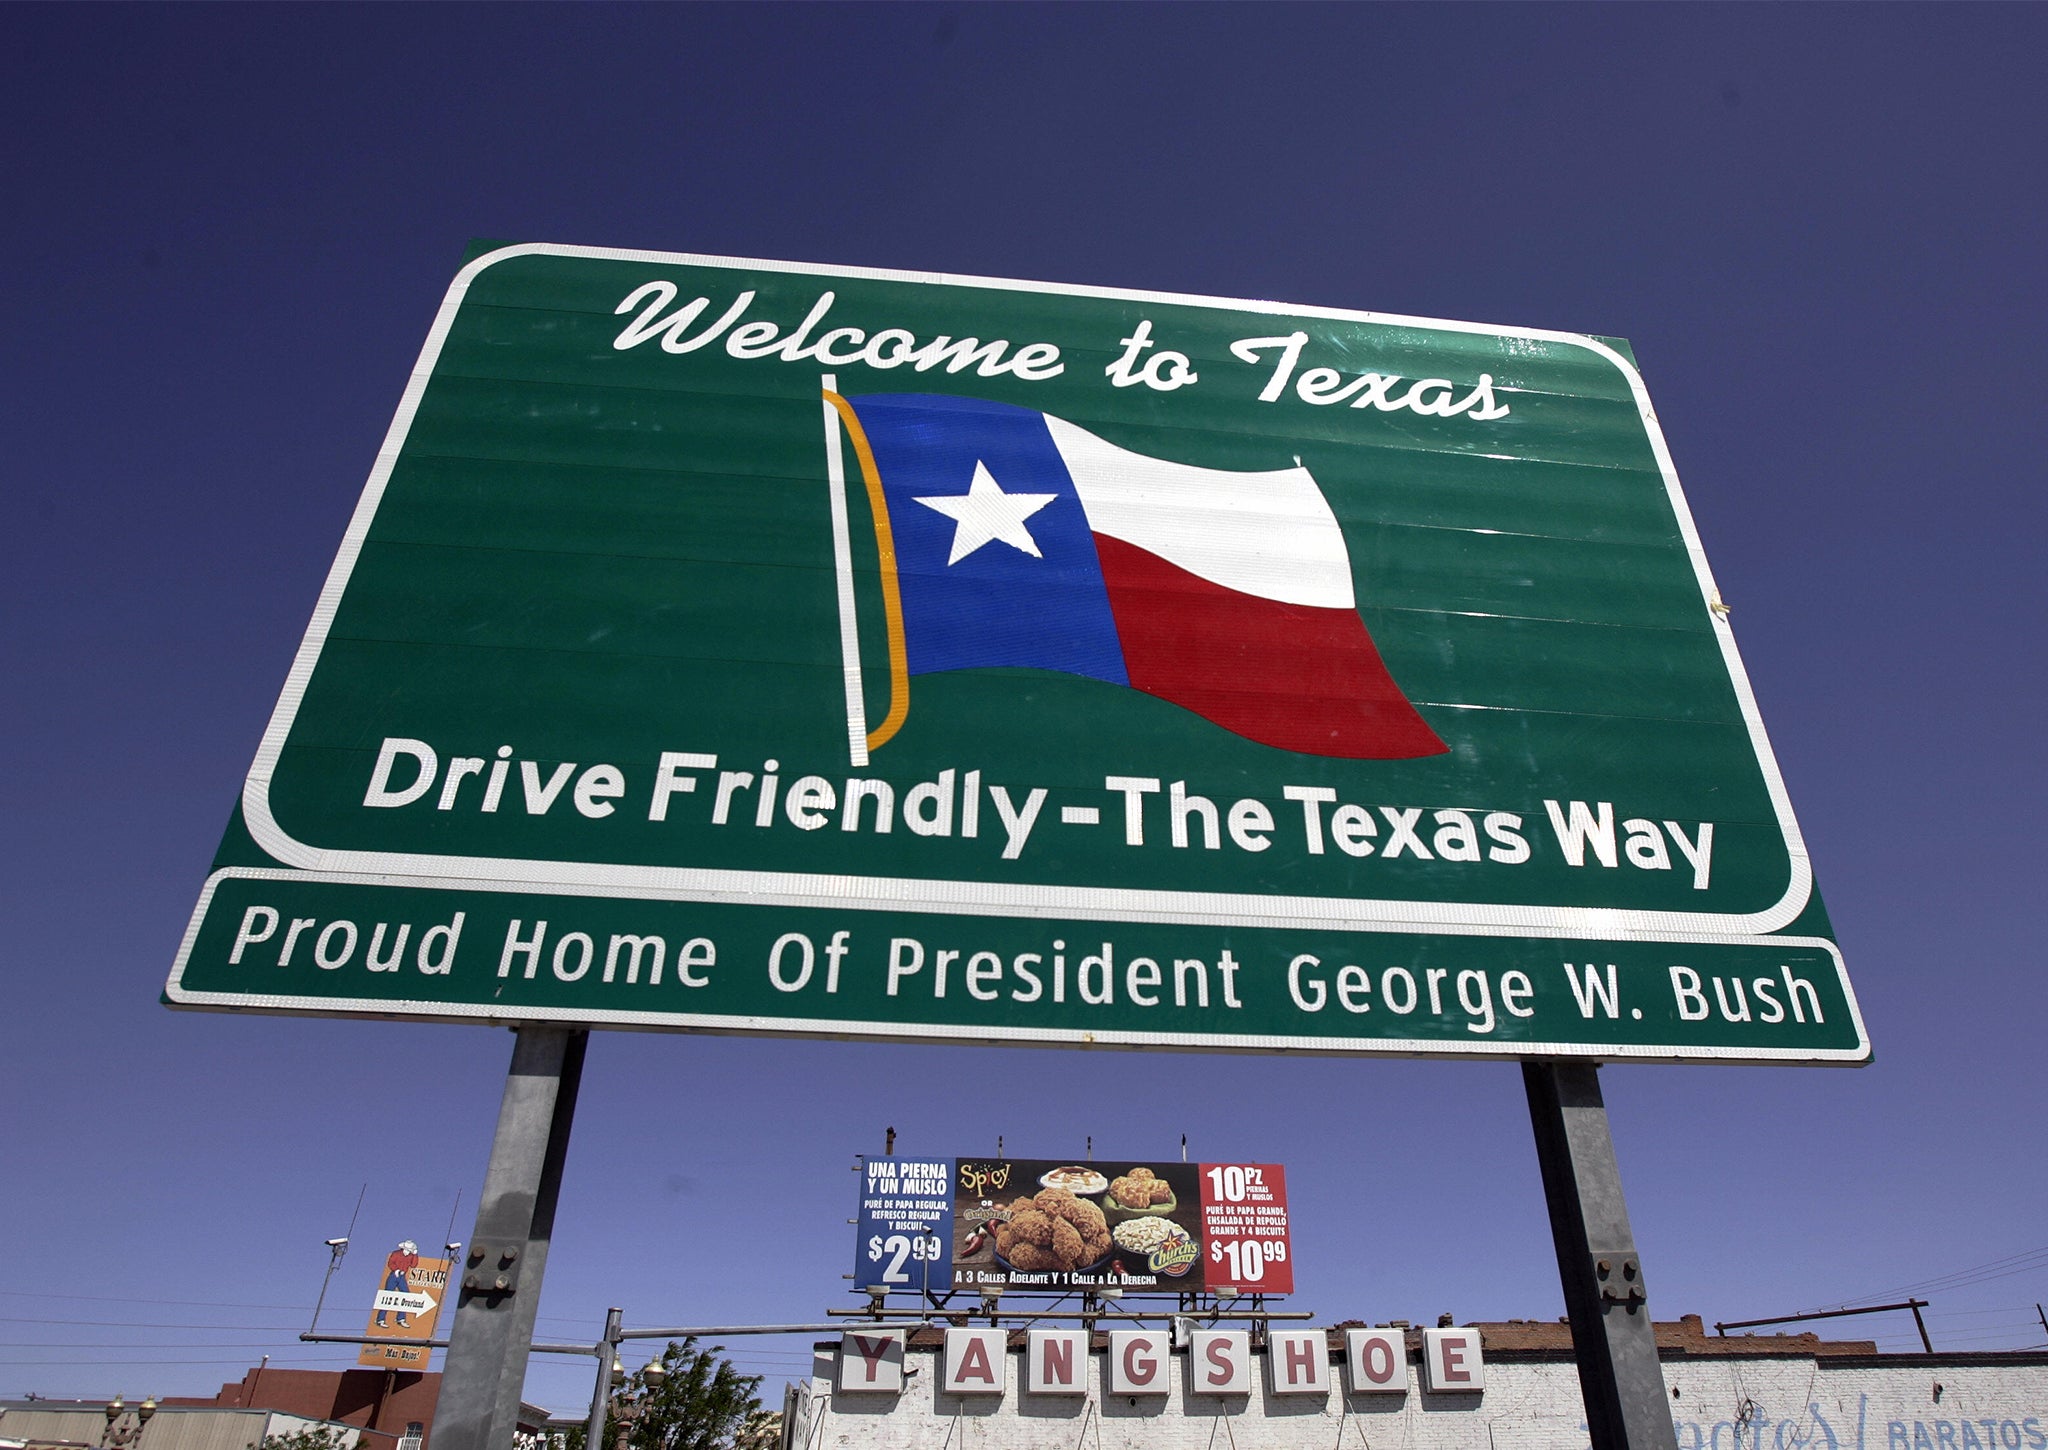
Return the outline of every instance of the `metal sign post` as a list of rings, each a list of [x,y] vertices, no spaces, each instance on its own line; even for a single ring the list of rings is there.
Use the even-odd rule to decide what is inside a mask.
[[[499,1450],[510,1444],[516,1423],[588,1035],[585,1031],[546,1026],[521,1026],[517,1034],[479,1210],[465,1262],[439,1399],[435,1439],[440,1450]]]
[[[1523,1075],[1593,1450],[1676,1450],[1676,1437],[1657,1353],[1639,1256],[1634,1244],[1595,1063],[1525,1062]]]

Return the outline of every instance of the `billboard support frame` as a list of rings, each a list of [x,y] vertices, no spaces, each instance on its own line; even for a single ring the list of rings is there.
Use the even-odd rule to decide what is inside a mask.
[[[550,1025],[522,1025],[515,1029],[515,1043],[444,1362],[436,1431],[441,1450],[495,1450],[511,1441],[516,1424],[589,1032]]]
[[[1658,1356],[1639,1257],[1632,1234],[1596,1063],[1529,1061],[1522,1067],[1541,1177],[1571,1331],[1592,1450],[1676,1450],[1676,1435]]]

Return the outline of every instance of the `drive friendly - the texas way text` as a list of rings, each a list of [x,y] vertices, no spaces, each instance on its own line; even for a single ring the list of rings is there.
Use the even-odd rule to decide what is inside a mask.
[[[1134,775],[1104,775],[1099,790],[1064,788],[1057,810],[1048,812],[1049,788],[988,783],[979,769],[945,769],[904,789],[878,776],[794,775],[771,757],[752,769],[722,768],[717,754],[666,750],[636,782],[620,765],[518,760],[508,744],[491,756],[449,756],[417,738],[387,737],[382,742],[360,804],[366,809],[577,816],[596,822],[626,810],[659,824],[691,814],[717,828],[891,834],[898,826],[915,835],[985,841],[1006,860],[1018,860],[1048,821],[1060,827],[1118,831],[1129,848],[1165,841],[1174,848],[1265,852],[1279,842],[1307,855],[1522,865],[1553,848],[1568,867],[1684,872],[1695,890],[1706,891],[1711,881],[1715,825],[1632,816],[1612,802],[1544,799],[1540,821],[1513,810],[1345,802],[1328,786],[1284,785],[1277,800],[1213,797],[1190,790],[1189,782]]]

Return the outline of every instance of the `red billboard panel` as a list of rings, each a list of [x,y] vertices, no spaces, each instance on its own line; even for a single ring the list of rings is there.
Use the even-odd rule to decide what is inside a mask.
[[[1201,1233],[1206,1261],[1207,1288],[1233,1287],[1244,1293],[1287,1294],[1293,1290],[1285,1169],[1279,1164],[1201,1164]]]

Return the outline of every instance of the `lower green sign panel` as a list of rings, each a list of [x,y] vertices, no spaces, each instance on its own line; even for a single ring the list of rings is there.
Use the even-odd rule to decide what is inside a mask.
[[[758,904],[555,894],[254,868],[227,868],[210,878],[166,991],[172,1005],[505,1022],[559,1020],[618,1028],[1076,1046],[1518,1057],[1549,1054],[1610,1059],[1865,1062],[1869,1046],[1835,946],[1820,937],[1757,937],[1723,943],[1147,923],[838,908],[762,909]]]

